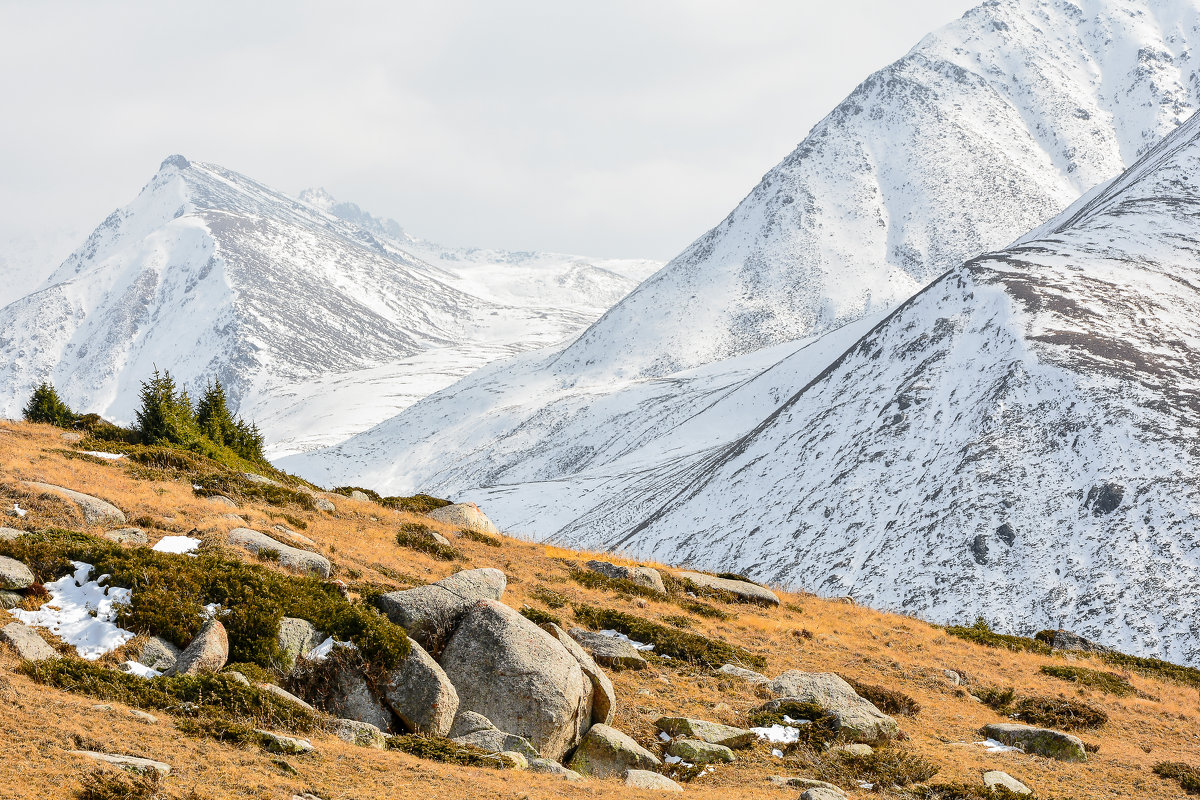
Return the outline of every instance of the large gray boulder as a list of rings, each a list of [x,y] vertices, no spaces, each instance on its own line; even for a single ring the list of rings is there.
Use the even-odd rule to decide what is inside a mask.
[[[638,789],[677,792],[682,792],[683,788],[670,778],[653,771],[637,769],[629,769],[625,775],[625,786]]]
[[[327,637],[316,629],[311,623],[304,619],[285,617],[280,620],[278,639],[279,647],[283,655],[285,671],[290,671],[295,665],[298,658],[306,654]]]
[[[164,672],[168,671],[174,668],[181,653],[180,649],[170,642],[159,637],[151,637],[143,646],[138,657],[138,661],[145,666]]]
[[[1093,641],[1070,631],[1060,629],[1052,632],[1052,636],[1048,637],[1053,650],[1077,651],[1097,653],[1108,653],[1113,652],[1112,648]],[[1041,633],[1038,638],[1045,638]]]
[[[799,800],[844,800],[847,796],[844,792],[837,788],[819,787],[813,787],[803,792]]]
[[[844,679],[834,673],[809,673],[793,670],[782,674],[765,687],[780,699],[767,703],[763,710],[789,701],[815,704],[832,716],[839,733],[846,740],[871,744],[879,743],[896,738],[899,734],[899,727],[895,720],[879,711],[873,704],[858,695]]]
[[[631,567],[598,560],[591,560],[586,563],[587,568],[592,571],[606,576],[610,578],[628,580],[636,584],[666,594],[666,588],[661,575],[658,570],[652,568],[637,566]]]
[[[443,669],[418,643],[410,639],[410,652],[402,662],[389,673],[384,689],[384,700],[411,732],[442,736],[449,733],[459,708],[459,697],[455,687]]]
[[[165,674],[172,675],[187,675],[218,672],[228,661],[229,648],[227,632],[220,620],[212,619],[205,623],[197,635],[178,657],[174,666]]]
[[[25,485],[45,493],[61,496],[74,503],[82,513],[87,525],[125,525],[127,520],[125,514],[115,506],[103,500],[80,492],[56,485],[38,482],[25,482]]]
[[[322,710],[336,717],[369,724],[385,732],[392,732],[395,727],[392,712],[375,692],[362,674],[355,653],[347,648],[335,647],[331,655],[322,662],[300,661],[293,678],[300,678],[298,691],[305,695],[309,701]]]
[[[167,776],[171,771],[171,767],[164,763],[149,759],[138,757],[111,754],[95,751],[74,750],[68,751],[70,755],[81,757],[113,766],[126,770],[142,774],[157,773],[161,776]]]
[[[0,628],[0,642],[8,645],[14,649],[19,657],[28,661],[40,661],[58,657],[58,653],[48,644],[31,628],[19,622],[13,622]]]
[[[489,518],[473,503],[461,503],[443,507],[429,512],[427,516],[440,522],[466,529],[489,534],[500,534],[499,530]]]
[[[24,590],[33,584],[35,577],[28,567],[20,561],[0,555],[0,589],[9,590]]]
[[[778,596],[764,587],[738,580],[720,578],[702,573],[690,572],[681,572],[676,576],[690,581],[698,586],[732,593],[738,597],[739,601],[771,606],[778,606],[780,602]]]
[[[615,669],[643,669],[648,663],[630,642],[578,628],[572,628],[569,635],[599,664]]]
[[[607,725],[593,725],[576,750],[567,766],[582,775],[602,778],[609,777],[622,777],[630,770],[655,770],[661,767],[661,761],[653,754],[624,733]]]
[[[659,730],[673,737],[685,737],[730,748],[741,748],[751,746],[757,739],[757,735],[752,731],[714,722],[682,717],[664,717],[657,720],[655,724]]]
[[[543,623],[540,627],[556,639],[578,662],[584,674],[592,683],[592,693],[589,699],[591,706],[590,724],[611,724],[615,713],[616,700],[614,687],[609,678],[591,656],[573,639],[555,623]]]
[[[591,711],[588,701],[592,686],[575,658],[552,636],[509,607],[493,600],[480,600],[468,610],[444,648],[439,662],[458,692],[461,709],[485,715],[497,728],[528,739],[543,758],[559,759],[576,745],[590,723]]]
[[[1019,749],[1025,752],[1067,762],[1082,762],[1087,760],[1087,754],[1083,742],[1073,735],[1049,729],[1010,723],[997,723],[984,726],[981,733],[988,738]]]
[[[230,531],[228,538],[229,543],[256,554],[276,554],[275,558],[280,564],[290,569],[303,572],[312,572],[326,578],[330,576],[332,569],[330,562],[323,556],[285,544],[263,533],[247,528],[236,528]]]
[[[463,615],[479,600],[498,600],[502,597],[507,583],[504,573],[493,568],[462,571],[432,584],[382,595],[378,602],[381,609],[395,624],[399,625],[428,652],[435,655],[439,653]]]

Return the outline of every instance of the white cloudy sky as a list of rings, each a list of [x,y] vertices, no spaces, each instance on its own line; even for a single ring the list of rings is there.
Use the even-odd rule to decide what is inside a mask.
[[[114,208],[128,202],[170,152],[221,164],[291,193],[316,184],[404,225],[413,234],[451,244],[668,258],[715,223],[843,97],[870,72],[901,56],[925,34],[975,5],[969,0],[724,0],[450,0],[369,2],[221,1],[193,3],[0,0],[0,265],[59,256]]]

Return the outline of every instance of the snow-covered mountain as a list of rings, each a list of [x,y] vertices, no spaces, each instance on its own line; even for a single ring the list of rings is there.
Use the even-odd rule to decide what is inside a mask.
[[[642,449],[648,462],[664,449],[658,438],[667,435],[672,454],[734,439],[749,429],[724,421],[688,446],[675,428],[719,395],[729,407],[743,402],[731,394],[745,374],[742,360],[774,377],[791,373],[768,368],[754,352],[768,346],[789,352],[830,331],[860,330],[863,321],[877,320],[935,276],[978,253],[1002,247],[1059,211],[1089,188],[1116,175],[1198,106],[1195,53],[1200,42],[1200,0],[1094,0],[1079,4],[1057,0],[1001,0],[984,4],[924,40],[905,57],[867,79],[743,200],[728,218],[645,282],[565,349],[525,356],[480,372],[332,451],[287,461],[287,466],[317,478],[402,491],[420,488],[447,493],[581,475]],[[795,374],[762,397],[786,398],[807,380]],[[547,536],[557,530],[544,520],[528,532]],[[713,383],[695,379],[698,375],[725,375]]]
[[[274,453],[333,443],[366,428],[493,359],[557,343],[579,331],[603,311],[590,287],[569,288],[586,259],[544,257],[536,266],[492,277],[489,284],[423,261],[373,229],[349,222],[215,165],[194,163],[173,155],[131,204],[113,214],[52,274],[43,287],[0,310],[0,414],[15,416],[35,383],[50,378],[72,406],[129,421],[140,384],[157,364],[194,389],[210,378],[222,379],[243,416],[259,421]],[[636,285],[636,279],[594,266],[588,277],[618,297]],[[522,286],[535,295],[516,305],[496,296],[519,294]],[[652,265],[629,262],[630,272],[647,272]]]

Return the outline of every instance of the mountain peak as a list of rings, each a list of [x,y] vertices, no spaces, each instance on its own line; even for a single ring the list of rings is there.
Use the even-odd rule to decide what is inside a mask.
[[[182,170],[189,168],[191,165],[190,161],[182,155],[178,154],[173,154],[168,156],[161,162],[159,170],[161,172],[171,168]]]

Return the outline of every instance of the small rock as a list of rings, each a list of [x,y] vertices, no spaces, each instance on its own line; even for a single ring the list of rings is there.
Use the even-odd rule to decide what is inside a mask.
[[[251,482],[262,485],[266,485],[276,487],[282,487],[281,483],[277,481],[255,473],[249,472],[243,472],[242,477]]]
[[[733,677],[739,678],[753,684],[760,684],[769,683],[770,679],[760,673],[731,664],[726,664],[719,668],[718,672]]]
[[[656,569],[638,566],[630,567],[597,560],[591,560],[586,563],[587,568],[592,571],[606,576],[610,578],[628,580],[638,585],[666,594],[666,588],[661,575]]]
[[[12,647],[20,658],[33,662],[56,658],[59,654],[48,644],[31,628],[19,622],[13,622],[0,628],[0,641],[5,643]]]
[[[687,762],[695,764],[724,763],[732,763],[737,759],[731,749],[725,746],[694,739],[680,739],[670,742],[667,748],[667,754],[681,758]]]
[[[648,663],[629,642],[579,628],[572,628],[569,635],[578,642],[592,657],[598,664],[616,669],[643,669]]]
[[[428,531],[430,537],[438,544],[445,546],[452,547],[451,541],[441,534],[432,530]]]
[[[987,724],[982,730],[983,735],[1026,752],[1068,762],[1082,762],[1087,760],[1086,749],[1080,739],[1070,734],[1050,729],[1006,723]]]
[[[334,503],[329,500],[325,495],[315,494],[312,497],[314,503],[318,510],[329,513],[335,512],[336,510]]]
[[[280,622],[278,638],[278,644],[284,658],[284,667],[286,671],[291,671],[299,657],[309,652],[327,637],[316,629],[311,623],[303,619],[288,617],[283,617]]]
[[[116,755],[92,751],[74,750],[68,754],[87,758],[139,773],[144,774],[155,772],[162,776],[168,775],[171,771],[171,767],[164,763],[144,758],[129,756]]]
[[[832,749],[849,755],[862,757],[874,754],[874,749],[869,745],[861,743],[851,743],[838,746]]]
[[[519,753],[526,758],[538,758],[539,754],[529,741],[524,738],[493,728],[491,729],[479,730],[453,738],[454,742],[470,745],[492,752],[514,752]]]
[[[557,775],[569,781],[577,781],[582,779],[582,776],[578,773],[565,767],[557,762],[548,759],[536,758],[530,758],[528,761],[528,770],[535,773]]]
[[[213,504],[221,507],[230,508],[238,508],[237,503],[228,497],[221,495],[212,495],[207,498],[208,501]]]
[[[844,800],[847,796],[844,792],[839,789],[833,789],[825,787],[814,787],[803,792],[801,796],[800,800]]]
[[[146,666],[164,672],[174,669],[181,652],[173,643],[156,636],[151,638],[143,645],[137,661]]]
[[[321,555],[287,545],[277,541],[263,533],[246,528],[237,528],[230,531],[228,539],[230,543],[257,554],[261,552],[273,552],[277,554],[277,559],[280,564],[291,569],[303,572],[313,572],[328,579],[333,569],[329,561]]]
[[[222,622],[213,618],[205,623],[198,634],[183,652],[178,656],[175,666],[168,671],[168,675],[186,675],[218,672],[228,660],[229,647],[227,634]]]
[[[732,593],[738,597],[741,601],[777,607],[780,603],[778,596],[764,587],[738,580],[720,578],[702,573],[690,572],[680,572],[678,577],[688,580],[698,586]]]
[[[661,761],[626,734],[607,725],[593,725],[583,739],[567,766],[582,775],[602,778],[609,777],[619,777],[631,770],[653,770],[661,767]]]
[[[495,725],[488,719],[482,715],[471,711],[461,711],[456,716],[447,735],[450,739],[467,735],[481,730],[496,730]]]
[[[7,527],[0,526],[0,541],[9,541],[14,540],[24,535],[26,533],[20,530]]]
[[[34,584],[34,575],[26,565],[19,561],[5,556],[0,556],[0,589],[15,590],[23,590]]]
[[[382,750],[386,748],[386,736],[379,728],[369,723],[346,719],[337,719],[333,725],[333,731],[336,736],[346,742],[359,746]]]
[[[148,724],[157,724],[158,720],[155,716],[146,712],[136,709],[130,709],[130,715],[141,722]]]
[[[383,691],[383,700],[411,731],[438,736],[445,736],[451,728],[459,708],[459,696],[454,685],[441,666],[416,642],[409,638],[410,652],[400,664],[389,672]]]
[[[983,774],[983,783],[990,789],[1001,787],[1009,791],[1019,795],[1032,795],[1032,790],[1024,784],[1003,771],[988,771]]]
[[[16,592],[5,590],[0,590],[0,609],[8,610],[19,607],[24,600],[24,595]]]
[[[264,730],[255,729],[255,733],[260,736],[262,747],[270,752],[281,754],[287,754],[298,755],[310,752],[314,749],[312,744],[308,740],[290,737]]]
[[[309,538],[283,525],[275,525],[271,528],[277,533],[302,546],[311,548],[316,546],[316,542]]]
[[[359,490],[352,490],[349,495],[350,499],[360,502],[370,502],[371,498],[365,493]]]
[[[69,489],[51,484],[36,482],[24,482],[28,486],[52,494],[64,497],[77,505],[84,517],[86,524],[91,525],[101,525],[106,524],[125,525],[127,520],[124,513],[115,506],[101,499]]]
[[[248,523],[242,516],[232,513],[227,513],[220,515],[220,519],[225,522],[233,524],[236,527],[246,527]]]
[[[145,531],[139,528],[123,528],[105,532],[104,537],[116,543],[122,544],[145,545],[149,543],[149,539]]]
[[[945,669],[944,668],[943,673],[949,682],[953,685],[958,686],[964,684],[963,676],[955,670]]]
[[[486,534],[500,534],[499,530],[489,518],[473,503],[462,503],[446,506],[429,512],[427,516],[438,521]]]
[[[510,769],[521,770],[528,770],[528,759],[523,753],[509,750],[500,751],[499,755],[508,763]]]
[[[112,711],[114,707],[110,704],[94,704],[90,707],[92,711],[101,712],[108,712]]]
[[[274,695],[280,699],[298,706],[310,711],[316,710],[310,704],[280,687],[269,683],[262,682],[255,684],[256,688]]]
[[[678,717],[664,717],[657,720],[655,724],[658,729],[674,737],[686,737],[708,743],[723,746],[727,748],[737,748],[748,747],[757,740],[756,734],[751,731],[722,724],[702,720]]]
[[[625,786],[632,788],[678,792],[683,792],[682,787],[671,779],[656,772],[639,769],[628,769],[625,775]]]
[[[65,442],[70,443],[75,443],[80,441],[84,438],[82,435],[76,432],[68,431],[60,434],[60,438]]]

